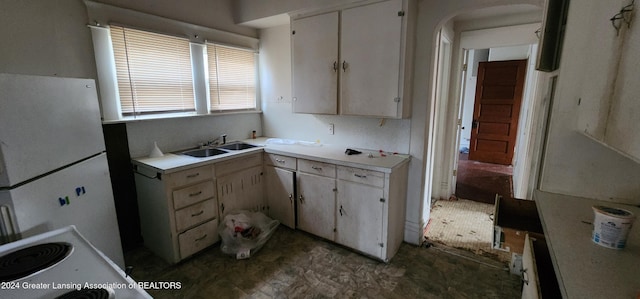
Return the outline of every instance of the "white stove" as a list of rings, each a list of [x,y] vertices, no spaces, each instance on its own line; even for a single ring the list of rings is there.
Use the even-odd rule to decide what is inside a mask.
[[[144,289],[140,288],[136,282],[126,275],[124,271],[87,241],[73,225],[34,236],[0,246],[0,297],[5,298],[137,298],[152,298]]]

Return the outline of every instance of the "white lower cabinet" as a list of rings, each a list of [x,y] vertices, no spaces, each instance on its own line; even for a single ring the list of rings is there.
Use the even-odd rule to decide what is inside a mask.
[[[138,167],[135,177],[142,234],[145,246],[153,252],[170,263],[176,263],[213,244],[219,240],[217,232],[218,218],[217,202],[214,184],[213,167],[208,165],[163,175],[156,174],[154,170]]]
[[[263,198],[264,194],[264,179],[262,161],[262,153],[258,153],[248,156],[240,157],[215,164],[216,173],[218,202],[221,220],[231,211],[240,210],[245,210],[262,211],[265,207]]]
[[[302,230],[334,242],[335,239],[335,213],[336,209],[335,192],[335,178],[315,175],[299,172],[301,173],[297,173],[298,199],[297,204],[298,228]]]
[[[336,242],[345,246],[357,249],[367,254],[377,257],[381,257],[384,243],[382,242],[383,214],[385,205],[383,197],[383,189],[357,183],[341,180],[337,180],[337,209],[338,207],[337,223]]]
[[[213,244],[219,240],[217,229],[225,215],[234,210],[247,210],[260,211],[290,228],[302,230],[330,241],[338,243],[383,261],[389,261],[397,251],[403,240],[404,229],[406,188],[408,163],[401,161],[391,168],[374,168],[380,171],[355,167],[348,167],[306,157],[302,158],[269,153],[255,152],[226,160],[171,173],[162,173],[141,164],[136,165],[136,181],[142,233],[145,245],[156,254],[171,263],[176,263]]]
[[[559,286],[551,259],[550,254],[544,235],[533,233],[528,233],[525,237],[525,241],[522,259],[522,277],[523,285],[521,298],[526,299],[553,298],[562,298]]]
[[[277,220],[282,224],[290,228],[295,229],[296,224],[295,199],[295,171],[297,167],[297,158],[265,153],[264,154],[265,174],[266,208],[266,214],[273,219]]]
[[[389,172],[383,172],[304,159],[298,159],[297,184],[298,188],[297,215],[298,219],[297,228],[343,245],[384,261],[390,260],[400,247],[404,233],[407,164],[403,164]]]

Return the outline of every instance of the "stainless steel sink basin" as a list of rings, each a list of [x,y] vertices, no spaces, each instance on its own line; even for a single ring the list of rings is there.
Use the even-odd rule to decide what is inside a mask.
[[[231,143],[224,145],[216,147],[220,149],[233,150],[242,150],[257,147],[257,146],[241,142],[236,142],[238,143]]]
[[[228,153],[228,152],[215,148],[203,148],[201,149],[195,149],[182,152],[181,153],[181,154],[188,155],[194,157],[198,157],[200,158],[205,157],[209,157],[222,154]]]

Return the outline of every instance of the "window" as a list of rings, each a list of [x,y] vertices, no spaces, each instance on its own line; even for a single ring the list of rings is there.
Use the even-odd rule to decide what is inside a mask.
[[[207,50],[209,75],[210,111],[249,109],[256,109],[256,54],[254,51],[230,47],[207,43]]]
[[[155,113],[195,111],[195,104],[189,42],[187,39],[116,26],[111,26],[110,31],[113,46],[122,115],[135,115]]]

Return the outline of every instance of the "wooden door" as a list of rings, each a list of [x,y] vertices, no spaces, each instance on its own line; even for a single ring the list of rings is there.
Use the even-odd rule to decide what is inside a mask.
[[[479,66],[470,145],[469,159],[483,162],[507,165],[512,163],[517,133],[518,122],[526,71],[527,60],[512,60],[514,61],[480,62]]]

